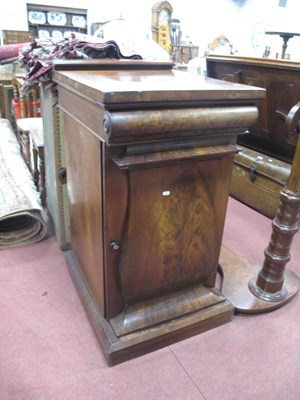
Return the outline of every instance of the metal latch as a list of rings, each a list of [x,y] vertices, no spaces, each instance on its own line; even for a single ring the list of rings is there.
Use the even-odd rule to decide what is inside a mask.
[[[256,180],[257,176],[257,171],[255,167],[253,166],[252,165],[249,169],[249,177],[251,182],[254,182]]]

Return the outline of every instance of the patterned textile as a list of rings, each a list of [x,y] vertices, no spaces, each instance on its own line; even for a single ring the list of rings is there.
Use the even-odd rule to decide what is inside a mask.
[[[47,233],[47,215],[41,205],[38,193],[35,186],[31,175],[21,154],[19,144],[12,129],[9,121],[5,119],[0,119],[0,249],[25,245],[36,243],[44,238]]]
[[[74,33],[70,37],[58,42],[53,42],[51,39],[35,41],[22,49],[19,56],[19,63],[22,68],[26,69],[27,73],[24,80],[24,84],[21,90],[24,93],[28,92],[33,86],[37,86],[41,82],[52,82],[52,64],[54,60],[67,59],[125,59],[142,60],[141,56],[137,54],[126,56],[122,54],[118,45],[115,41],[111,40],[99,43],[90,43],[81,39],[76,38]]]

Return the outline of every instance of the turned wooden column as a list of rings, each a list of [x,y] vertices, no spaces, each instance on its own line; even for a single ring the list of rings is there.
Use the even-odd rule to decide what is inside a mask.
[[[257,279],[253,278],[249,283],[249,287],[252,293],[261,299],[269,301],[281,301],[288,297],[288,292],[284,285],[285,272],[285,268],[290,259],[290,250],[293,238],[299,228],[300,198],[299,186],[300,180],[300,141],[298,137],[300,114],[300,102],[292,108],[287,118],[286,125],[286,133],[289,141],[293,141],[297,140],[297,144],[290,175],[288,182],[287,187],[281,190],[280,197],[280,203],[278,211],[272,223],[272,235],[268,246],[265,251],[265,260],[263,266],[258,275]]]
[[[290,260],[290,250],[293,238],[299,228],[300,206],[300,140],[299,140],[300,102],[288,112],[285,124],[285,132],[287,143],[296,144],[296,149],[287,186],[280,192],[280,204],[272,225],[272,231],[269,244],[264,253],[264,261],[262,265],[240,257],[223,246],[220,259],[220,264],[223,270],[224,278],[222,289],[223,293],[235,307],[235,312],[248,313],[259,313],[274,310],[285,304],[298,293],[300,286],[300,278],[294,273],[286,269],[286,265]]]
[[[253,278],[249,283],[249,287],[253,294],[264,300],[271,301],[279,301],[283,300],[287,297],[288,293],[284,285],[285,266],[290,260],[290,250],[293,238],[299,228],[300,193],[293,193],[287,189],[283,189],[280,194],[280,205],[277,214],[272,223],[272,234],[269,244],[264,253],[265,259],[263,266],[258,275],[257,279]]]

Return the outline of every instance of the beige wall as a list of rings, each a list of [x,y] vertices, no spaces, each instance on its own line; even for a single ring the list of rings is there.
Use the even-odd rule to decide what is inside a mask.
[[[264,36],[260,46],[253,47],[252,42],[253,27],[258,25],[266,29],[278,30],[282,29],[300,31],[299,18],[299,0],[287,0],[287,8],[279,7],[279,0],[170,0],[174,10],[173,17],[181,20],[182,33],[183,37],[187,37],[200,48],[200,54],[204,51],[209,43],[217,36],[221,34],[227,36],[234,47],[240,54],[261,55],[265,46],[270,45],[274,54],[280,49],[282,41],[279,37]],[[127,20],[132,28],[130,34],[142,37],[151,36],[151,9],[156,0],[113,0],[107,1],[83,0],[45,0],[41,1],[31,0],[30,3],[44,4],[71,7],[87,8],[89,25],[93,22],[101,22],[122,17]],[[26,1],[22,0],[9,0],[1,3],[0,24],[0,29],[27,30]],[[293,58],[300,59],[300,43],[299,38],[290,39],[289,46],[293,54]]]

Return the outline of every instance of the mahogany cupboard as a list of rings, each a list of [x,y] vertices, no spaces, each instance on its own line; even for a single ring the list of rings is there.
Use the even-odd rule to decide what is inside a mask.
[[[71,218],[71,250],[66,253],[71,273],[109,365],[115,364],[217,326],[231,320],[233,307],[216,286],[216,279],[234,155],[236,137],[256,122],[258,114],[256,102],[264,97],[263,89],[205,78],[173,70],[171,63],[162,63],[127,60],[117,61],[94,61],[83,63],[56,64],[54,74],[58,89],[59,105],[63,111],[66,148],[67,181]]]

